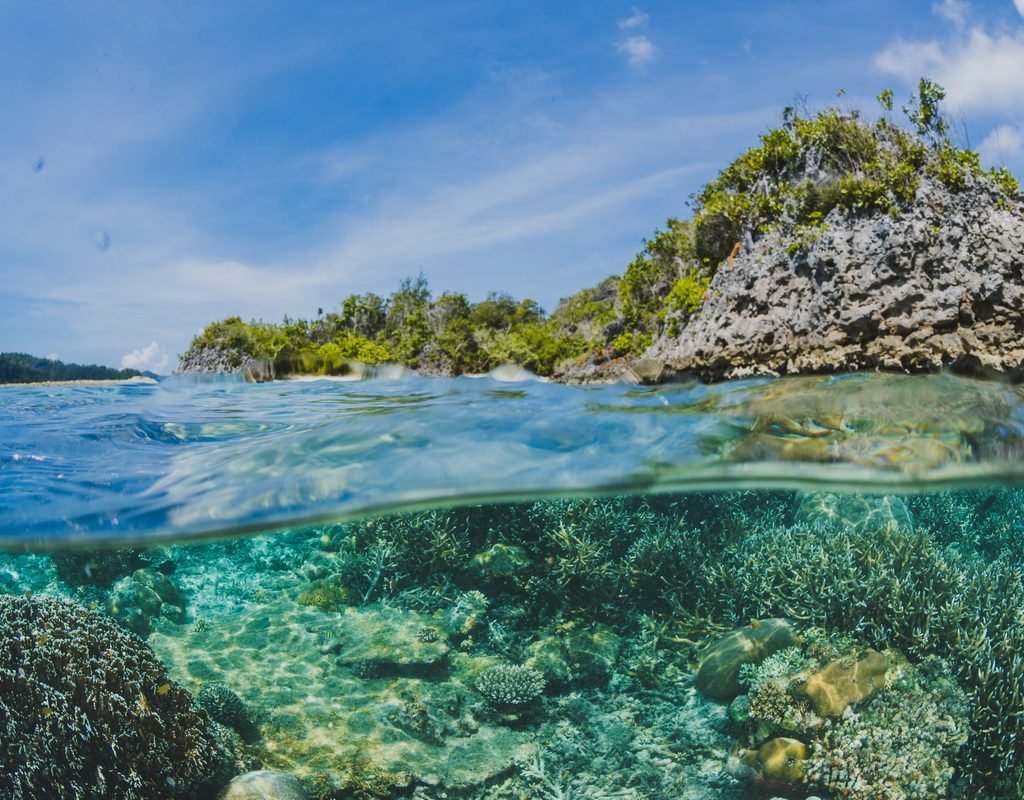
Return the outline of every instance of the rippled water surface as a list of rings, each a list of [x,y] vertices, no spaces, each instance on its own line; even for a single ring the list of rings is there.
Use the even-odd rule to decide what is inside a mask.
[[[220,800],[248,796],[238,782],[276,781],[257,796],[309,800],[747,800],[760,797],[830,800],[1005,800],[1024,792],[1024,389],[952,376],[855,375],[660,387],[556,385],[516,374],[447,380],[384,374],[362,381],[296,381],[257,385],[226,378],[123,385],[0,386],[0,800]]]
[[[1024,472],[1024,390],[945,375],[910,377],[867,375],[743,381],[715,386],[679,385],[648,389],[623,385],[583,387],[489,377],[450,380],[407,377],[358,381],[296,381],[257,385],[230,379],[200,381],[174,377],[156,385],[0,386],[0,539],[1,543],[174,538],[230,533],[433,504],[560,495],[736,486],[791,487],[817,485],[906,490],[1020,480]]]

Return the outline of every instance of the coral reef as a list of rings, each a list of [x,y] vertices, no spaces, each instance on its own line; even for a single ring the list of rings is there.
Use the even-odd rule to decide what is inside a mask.
[[[801,646],[783,650],[758,665],[745,666],[740,680],[749,688],[749,696],[732,702],[730,716],[744,734],[728,760],[728,771],[735,777],[787,795],[803,790],[826,790],[841,798],[911,800],[948,796],[960,748],[968,739],[968,706],[966,696],[951,677],[946,663],[930,656],[916,669],[897,652],[855,648],[842,658],[832,658],[836,648],[850,646],[843,638],[831,641],[820,631],[810,631]]]
[[[40,596],[0,596],[0,775],[0,795],[15,800],[42,798],[152,800],[159,798],[189,800],[218,774],[226,757],[205,717],[193,709],[191,695],[174,681],[143,641],[122,629],[109,618],[68,601]]]
[[[737,620],[765,614],[789,615],[853,636],[872,648],[898,647],[914,662],[936,654],[945,659],[970,699],[968,714],[973,734],[957,764],[974,787],[994,787],[996,792],[1024,794],[1024,733],[1020,712],[1024,711],[1024,667],[1017,655],[1024,649],[1024,573],[1018,565],[1002,560],[986,562],[971,554],[966,541],[961,550],[938,546],[928,530],[835,528],[824,537],[820,529],[797,525],[761,528],[724,553],[720,570],[707,587],[708,598],[721,612]]]
[[[946,666],[934,659],[927,667],[934,672],[930,680],[911,672],[869,701],[854,715],[826,722],[820,737],[815,740],[804,768],[807,782],[851,800],[872,800],[881,796],[891,800],[928,800],[947,796],[954,773],[955,757],[968,738],[967,709],[965,695],[946,674]]]
[[[477,690],[489,703],[498,708],[522,706],[528,704],[539,697],[545,686],[544,676],[536,670],[529,667],[518,665],[497,665],[486,670],[478,676],[474,685]]]
[[[740,798],[755,788],[764,796],[913,800],[925,797],[1012,797],[1024,794],[1024,730],[1021,726],[1024,581],[1018,535],[1024,495],[1003,490],[906,498],[764,492],[553,501],[399,515],[172,550],[174,577],[198,622],[184,626],[158,614],[147,642],[169,667],[144,702],[172,678],[193,692],[211,719],[192,711],[219,755],[206,781],[261,767],[293,774],[311,797],[498,800]],[[8,588],[61,587],[47,556],[44,568],[21,556],[0,559]],[[167,576],[149,567],[138,584],[150,591]],[[211,720],[244,730],[241,707],[249,714],[252,735],[239,737]],[[98,599],[98,589],[85,585],[74,593]],[[327,600],[305,606],[303,591]],[[729,705],[705,698],[708,688]],[[338,605],[336,586],[350,593]]]
[[[851,706],[869,697],[875,691],[886,686],[886,674],[892,660],[898,659],[888,651],[880,653],[869,648],[861,654],[832,661],[822,669],[810,675],[796,690],[796,695],[808,698],[818,714],[827,717],[836,717],[841,715]]]
[[[213,682],[203,686],[196,697],[196,704],[208,713],[211,719],[220,724],[241,732],[252,724],[244,702],[225,683]]]

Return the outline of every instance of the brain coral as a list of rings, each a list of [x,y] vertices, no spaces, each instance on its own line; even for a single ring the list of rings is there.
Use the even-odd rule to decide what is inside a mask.
[[[190,694],[169,680],[164,667],[141,639],[123,630],[115,621],[72,602],[48,597],[0,596],[0,796],[8,800],[29,800],[35,798],[141,800],[191,798],[215,775],[225,758],[204,715],[194,710]]]

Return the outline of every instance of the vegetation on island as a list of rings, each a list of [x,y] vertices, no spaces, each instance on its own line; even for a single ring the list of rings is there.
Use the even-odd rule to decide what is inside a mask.
[[[142,372],[132,369],[117,369],[95,365],[82,365],[45,358],[41,358],[22,353],[0,353],[0,384],[13,383],[29,383],[49,381],[92,380],[123,380],[143,376]]]
[[[332,374],[346,371],[350,362],[401,364],[430,373],[450,375],[486,371],[505,363],[515,363],[542,375],[553,374],[576,362],[638,356],[660,335],[676,336],[699,307],[717,268],[767,235],[783,237],[792,256],[812,246],[835,215],[903,214],[926,181],[939,184],[951,192],[961,192],[982,182],[1008,200],[1019,193],[1018,181],[1004,168],[984,169],[977,152],[953,144],[950,125],[940,109],[945,90],[924,77],[903,111],[910,127],[895,122],[893,92],[887,89],[877,96],[883,113],[871,123],[856,110],[833,106],[814,113],[790,107],[782,113],[782,125],[761,135],[759,144],[743,153],[692,198],[693,216],[688,220],[672,218],[649,240],[623,273],[562,300],[550,316],[534,301],[496,292],[476,304],[457,291],[433,295],[424,277],[408,278],[387,298],[371,293],[346,297],[336,311],[320,311],[313,320],[286,318],[282,323],[245,322],[236,316],[211,324],[192,342],[183,364],[205,352],[220,353],[235,369],[256,358],[273,361],[276,373]]]

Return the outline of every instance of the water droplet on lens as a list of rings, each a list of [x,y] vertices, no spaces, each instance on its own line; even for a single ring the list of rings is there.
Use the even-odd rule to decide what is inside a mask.
[[[33,163],[32,168],[33,172],[38,173],[44,168],[45,164],[45,159],[40,155]]]
[[[111,247],[111,240],[109,235],[104,229],[96,232],[94,238],[94,242],[97,249],[102,252],[106,252]]]

